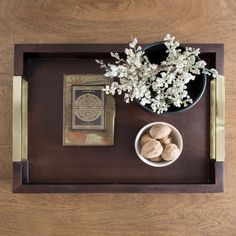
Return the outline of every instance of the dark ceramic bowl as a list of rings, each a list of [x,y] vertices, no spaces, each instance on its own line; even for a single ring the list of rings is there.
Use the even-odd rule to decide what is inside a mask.
[[[176,107],[172,105],[169,107],[168,111],[163,113],[164,114],[170,114],[185,111],[191,108],[199,101],[203,94],[205,90],[207,81],[207,78],[205,74],[201,74],[196,76],[195,80],[191,80],[187,85],[187,89],[188,93],[194,102],[190,104],[186,107]],[[162,40],[161,42],[157,42],[149,45],[143,48],[144,52],[145,50],[145,54],[148,58],[151,63],[159,64],[166,59],[166,51],[167,49]],[[152,113],[156,114],[158,113],[153,112],[152,108],[148,104],[144,106],[142,105],[137,101],[141,107],[142,106],[145,109]],[[178,48],[184,49],[185,47],[186,46],[182,45]],[[197,60],[200,60],[199,56],[198,58],[197,56]]]

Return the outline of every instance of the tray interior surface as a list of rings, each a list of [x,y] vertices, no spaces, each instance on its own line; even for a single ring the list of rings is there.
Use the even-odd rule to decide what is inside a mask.
[[[29,183],[110,183],[114,184],[121,183],[132,183],[136,184],[147,183],[167,184],[172,183],[179,184],[198,183],[211,183],[212,170],[210,156],[210,89],[208,80],[207,87],[203,96],[196,106],[187,111],[173,115],[154,115],[142,109],[136,104],[124,104],[122,97],[116,96],[115,141],[115,145],[111,147],[70,147],[62,146],[63,106],[63,74],[101,74],[102,72],[94,60],[96,58],[101,58],[107,61],[110,59],[108,54],[89,54],[84,55],[76,54],[57,55],[52,53],[50,56],[46,55],[34,54],[28,56],[26,60],[27,64],[27,74],[29,85],[29,112],[28,145]],[[182,133],[184,145],[183,151],[179,159],[170,166],[162,168],[157,168],[151,167],[143,163],[136,155],[134,148],[134,143],[135,137],[139,130],[146,124],[155,121],[164,121],[172,124]],[[215,67],[214,54],[210,53],[204,53],[201,57],[208,63],[209,67]]]

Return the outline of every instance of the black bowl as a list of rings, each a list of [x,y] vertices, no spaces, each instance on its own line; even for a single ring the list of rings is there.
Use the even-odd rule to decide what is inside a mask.
[[[187,89],[188,93],[194,102],[185,107],[176,107],[172,105],[169,107],[168,111],[163,113],[164,114],[169,114],[186,111],[187,110],[191,108],[199,101],[203,94],[205,90],[207,81],[207,78],[205,74],[201,74],[196,76],[195,80],[191,80],[187,85]],[[157,42],[149,45],[143,48],[145,54],[148,58],[151,63],[159,64],[166,59],[167,54],[166,53],[167,48],[166,47],[163,41],[159,42]],[[141,106],[150,112],[156,114],[158,113],[153,112],[151,106],[147,104],[143,106],[137,101]],[[185,47],[184,45],[180,45],[179,48],[184,49]],[[197,61],[201,60],[198,56]]]

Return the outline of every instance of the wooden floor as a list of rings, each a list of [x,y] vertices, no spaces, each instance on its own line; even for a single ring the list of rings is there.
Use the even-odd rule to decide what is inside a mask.
[[[23,236],[54,235],[58,236],[83,235],[151,235],[182,236],[187,235],[198,236],[207,235],[222,236],[236,235],[236,112],[235,106],[236,100],[236,0],[230,0],[144,0],[102,0],[52,0],[0,0],[0,6],[0,236]],[[225,43],[226,114],[226,150],[225,173],[225,193],[221,194],[52,194],[11,194],[11,188],[12,108],[13,43],[125,43],[129,41],[131,36],[137,36],[141,43],[150,43],[161,39],[168,32],[176,36],[181,42],[202,43]]]

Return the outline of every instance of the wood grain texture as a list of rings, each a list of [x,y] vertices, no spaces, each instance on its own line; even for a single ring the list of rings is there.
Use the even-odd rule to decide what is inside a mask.
[[[0,180],[0,235],[145,235],[210,235],[236,235],[236,160],[234,156],[236,145],[236,110],[232,109],[236,102],[236,84],[235,79],[236,69],[235,65],[236,61],[236,2],[232,0],[162,0],[156,1],[126,0],[120,1],[116,0],[84,0],[80,1],[72,0],[57,0],[53,1],[45,0],[30,1],[24,0],[0,0]],[[11,116],[13,61],[13,43],[120,43],[129,41],[130,35],[137,36],[142,43],[149,43],[160,39],[168,32],[173,33],[181,42],[202,43],[225,43],[226,110],[226,150],[225,173],[225,194],[80,194],[65,194],[17,195],[11,193]]]

